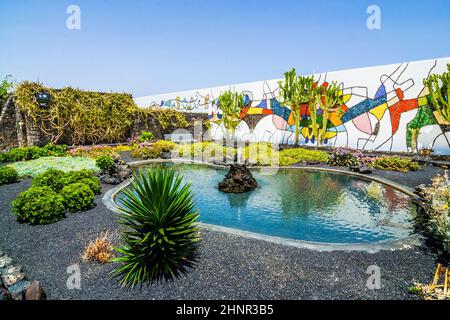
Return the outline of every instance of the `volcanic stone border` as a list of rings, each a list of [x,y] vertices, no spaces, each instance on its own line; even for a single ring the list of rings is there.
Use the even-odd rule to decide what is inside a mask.
[[[412,235],[402,239],[392,241],[392,240],[373,243],[326,243],[289,239],[261,234],[232,228],[225,227],[204,223],[197,223],[200,227],[207,230],[226,233],[252,239],[262,240],[268,242],[299,248],[315,250],[321,252],[346,251],[360,251],[370,253],[375,253],[384,250],[397,250],[406,249],[423,244],[423,237],[417,234]],[[292,167],[283,167],[282,169],[297,169],[311,171],[323,171],[338,174],[348,174],[363,179],[376,182],[390,186],[412,197],[417,198],[412,189],[382,178],[365,175],[349,171],[318,167],[290,166]],[[109,190],[104,196],[102,200],[105,206],[110,210],[115,212],[119,212],[114,198],[124,189],[131,184],[132,180],[128,180],[113,189]],[[224,168],[225,166],[192,160],[176,159],[164,160],[166,159],[153,159],[127,163],[132,167],[139,167],[146,164],[171,162],[176,163],[189,163],[207,165],[207,166]],[[252,167],[258,169],[281,169],[276,167]]]
[[[28,280],[21,266],[13,264],[13,260],[0,249],[0,300],[25,300],[27,288],[29,288],[32,282]]]

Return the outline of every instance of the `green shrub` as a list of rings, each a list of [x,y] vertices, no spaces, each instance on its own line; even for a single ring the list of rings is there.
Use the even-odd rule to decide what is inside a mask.
[[[67,153],[67,149],[68,149],[66,145],[57,145],[50,143],[49,143],[44,146],[44,149],[48,151],[48,156],[52,156],[59,157],[65,156]]]
[[[5,166],[7,167],[0,167],[0,185],[12,183],[17,181],[19,177],[18,172],[13,168],[9,167]]]
[[[43,157],[55,156],[58,157],[66,155],[67,147],[63,145],[59,146],[51,144],[47,144],[47,145],[43,147],[31,146],[27,147],[13,148],[10,150],[1,154],[0,155],[0,162],[5,163],[10,162],[14,162],[34,160]]]
[[[381,157],[376,159],[371,165],[374,168],[382,170],[397,171],[401,172],[416,171],[420,169],[420,165],[416,162],[412,161],[411,159],[403,158],[396,156],[392,157],[387,156]]]
[[[89,179],[98,178],[94,176],[94,171],[88,169],[84,169],[82,170],[67,172],[66,174],[65,181],[65,185],[75,183],[83,179]]]
[[[97,177],[93,176],[92,178],[86,178],[79,180],[79,183],[82,183],[87,185],[92,190],[95,195],[97,195],[101,194],[101,186],[100,179]]]
[[[139,141],[142,142],[152,141],[154,139],[154,135],[150,132],[144,131],[142,131],[141,135],[139,137]]]
[[[354,166],[358,166],[360,163],[358,159],[353,153],[354,151],[350,149],[346,148],[338,148],[334,149],[328,160],[328,164],[329,164],[333,166],[342,166],[347,167]]]
[[[155,151],[160,153],[164,152],[168,152],[173,150],[177,145],[175,142],[167,140],[160,140],[156,142],[152,146]]]
[[[12,210],[19,222],[27,222],[31,224],[47,224],[57,222],[63,218],[65,210],[63,202],[63,198],[50,188],[48,187],[32,187],[26,191],[19,194],[19,195],[12,203]]]
[[[65,186],[61,191],[61,195],[64,200],[64,204],[67,209],[72,212],[85,211],[93,207],[94,205],[95,196],[94,193],[88,185],[81,183],[74,183]]]
[[[198,228],[195,222],[198,217],[192,192],[189,184],[183,184],[183,178],[172,170],[159,168],[141,171],[136,177],[130,188],[125,190],[124,195],[120,196],[121,224],[124,228],[123,238],[124,244],[116,250],[122,255],[113,261],[123,264],[113,272],[113,276],[120,277],[120,285],[127,287],[134,287],[139,284],[149,283],[176,278],[187,272],[189,267],[193,266],[198,252]]]
[[[61,190],[64,186],[66,184],[64,180],[66,177],[66,173],[60,170],[54,169],[50,169],[45,172],[37,175],[33,178],[33,179],[32,183],[33,187],[49,187],[56,192],[60,192]]]
[[[151,147],[146,146],[144,147],[139,147],[135,149],[131,152],[131,157],[135,158],[148,159],[156,159],[160,157],[161,155],[161,151],[156,150]]]
[[[104,155],[102,156],[97,157],[96,162],[97,167],[104,173],[111,173],[115,167],[115,163],[113,157]]]
[[[312,150],[300,148],[293,148],[291,149],[287,149],[280,151],[280,155],[279,162],[280,166],[289,166],[302,161],[310,161],[327,162],[329,159],[329,154],[323,151]]]

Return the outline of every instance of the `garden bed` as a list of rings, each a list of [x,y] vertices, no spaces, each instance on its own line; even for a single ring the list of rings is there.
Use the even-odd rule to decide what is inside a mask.
[[[11,213],[10,202],[30,186],[31,181],[27,179],[18,183],[0,186],[0,242],[4,251],[23,266],[28,276],[41,282],[49,299],[414,299],[418,297],[408,293],[407,288],[415,282],[427,283],[435,267],[435,256],[424,247],[416,247],[393,251],[381,251],[377,253],[351,252],[322,252],[290,247],[224,233],[201,229],[202,240],[198,265],[186,276],[173,282],[159,284],[129,291],[120,287],[116,279],[111,279],[109,274],[117,265],[113,263],[102,265],[92,262],[82,262],[81,256],[87,244],[105,231],[109,232],[112,242],[117,246],[119,239],[119,226],[117,222],[117,214],[107,209],[101,201],[102,195],[96,196],[96,207],[88,211],[69,214],[67,218],[54,224],[38,226],[19,224]],[[412,187],[426,182],[441,169],[426,166],[419,172],[402,173],[382,171],[374,174]],[[382,289],[370,291],[366,286],[367,276],[366,271],[371,264],[380,266],[382,274]],[[67,288],[67,267],[78,263],[81,270],[81,290]],[[110,190],[111,186],[103,185],[103,192]]]

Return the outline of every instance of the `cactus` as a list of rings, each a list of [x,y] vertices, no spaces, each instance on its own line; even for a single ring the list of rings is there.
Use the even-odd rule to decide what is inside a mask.
[[[233,135],[237,126],[241,120],[240,117],[240,113],[244,107],[244,95],[229,91],[226,91],[219,96],[219,106],[223,113],[222,116],[224,126],[229,134]]]
[[[297,146],[299,142],[300,114],[300,108],[302,104],[310,103],[313,96],[312,94],[313,90],[314,82],[314,77],[305,77],[297,76],[296,72],[294,68],[293,68],[284,74],[286,80],[278,82],[281,98],[283,99],[282,104],[289,105],[291,109],[294,116],[296,129],[295,134],[295,143]]]
[[[317,90],[318,100],[322,109],[322,127],[319,131],[317,135],[317,142],[319,146],[321,143],[326,137],[329,117],[329,112],[330,108],[332,108],[336,106],[340,107],[343,103],[342,91],[340,87],[337,82],[332,82],[332,84],[327,87],[319,87]]]
[[[450,87],[450,64],[447,64],[447,71],[441,75],[432,74],[428,78],[424,80],[424,85],[428,88],[429,92],[429,97],[432,104],[436,109],[436,110],[442,117],[446,121],[450,124],[450,107],[449,103]]]

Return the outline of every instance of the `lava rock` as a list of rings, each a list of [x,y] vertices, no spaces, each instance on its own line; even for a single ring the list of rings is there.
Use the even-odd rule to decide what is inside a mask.
[[[172,155],[173,154],[169,151],[167,152],[162,152],[161,154],[161,158],[164,159],[171,159]]]
[[[1,257],[0,258],[0,268],[4,268],[11,264],[12,260],[11,258],[6,255],[5,255]]]
[[[6,286],[9,287],[17,283],[25,278],[25,274],[22,272],[22,268],[20,267],[8,267],[5,272],[2,276],[3,281]]]
[[[100,179],[101,182],[106,184],[117,185],[128,179],[132,174],[132,171],[129,165],[125,164],[124,163],[123,165],[121,160],[116,162],[111,172],[109,172],[101,176]]]
[[[12,298],[8,291],[3,283],[2,279],[0,277],[0,301],[2,301],[11,300]]]
[[[22,280],[13,285],[8,288],[9,293],[11,296],[13,300],[24,300],[25,294],[24,295],[25,290],[30,284],[30,282],[26,280]]]
[[[349,169],[350,171],[363,174],[371,174],[372,172],[372,170],[367,166],[350,166]]]
[[[34,281],[26,288],[25,293],[25,300],[46,300],[46,295],[39,281]]]
[[[231,164],[229,171],[222,182],[220,182],[218,186],[221,191],[228,193],[241,193],[251,191],[257,187],[257,183],[250,171],[245,164]]]
[[[367,166],[361,166],[359,169],[359,173],[364,174],[371,174],[372,172],[372,170]]]

